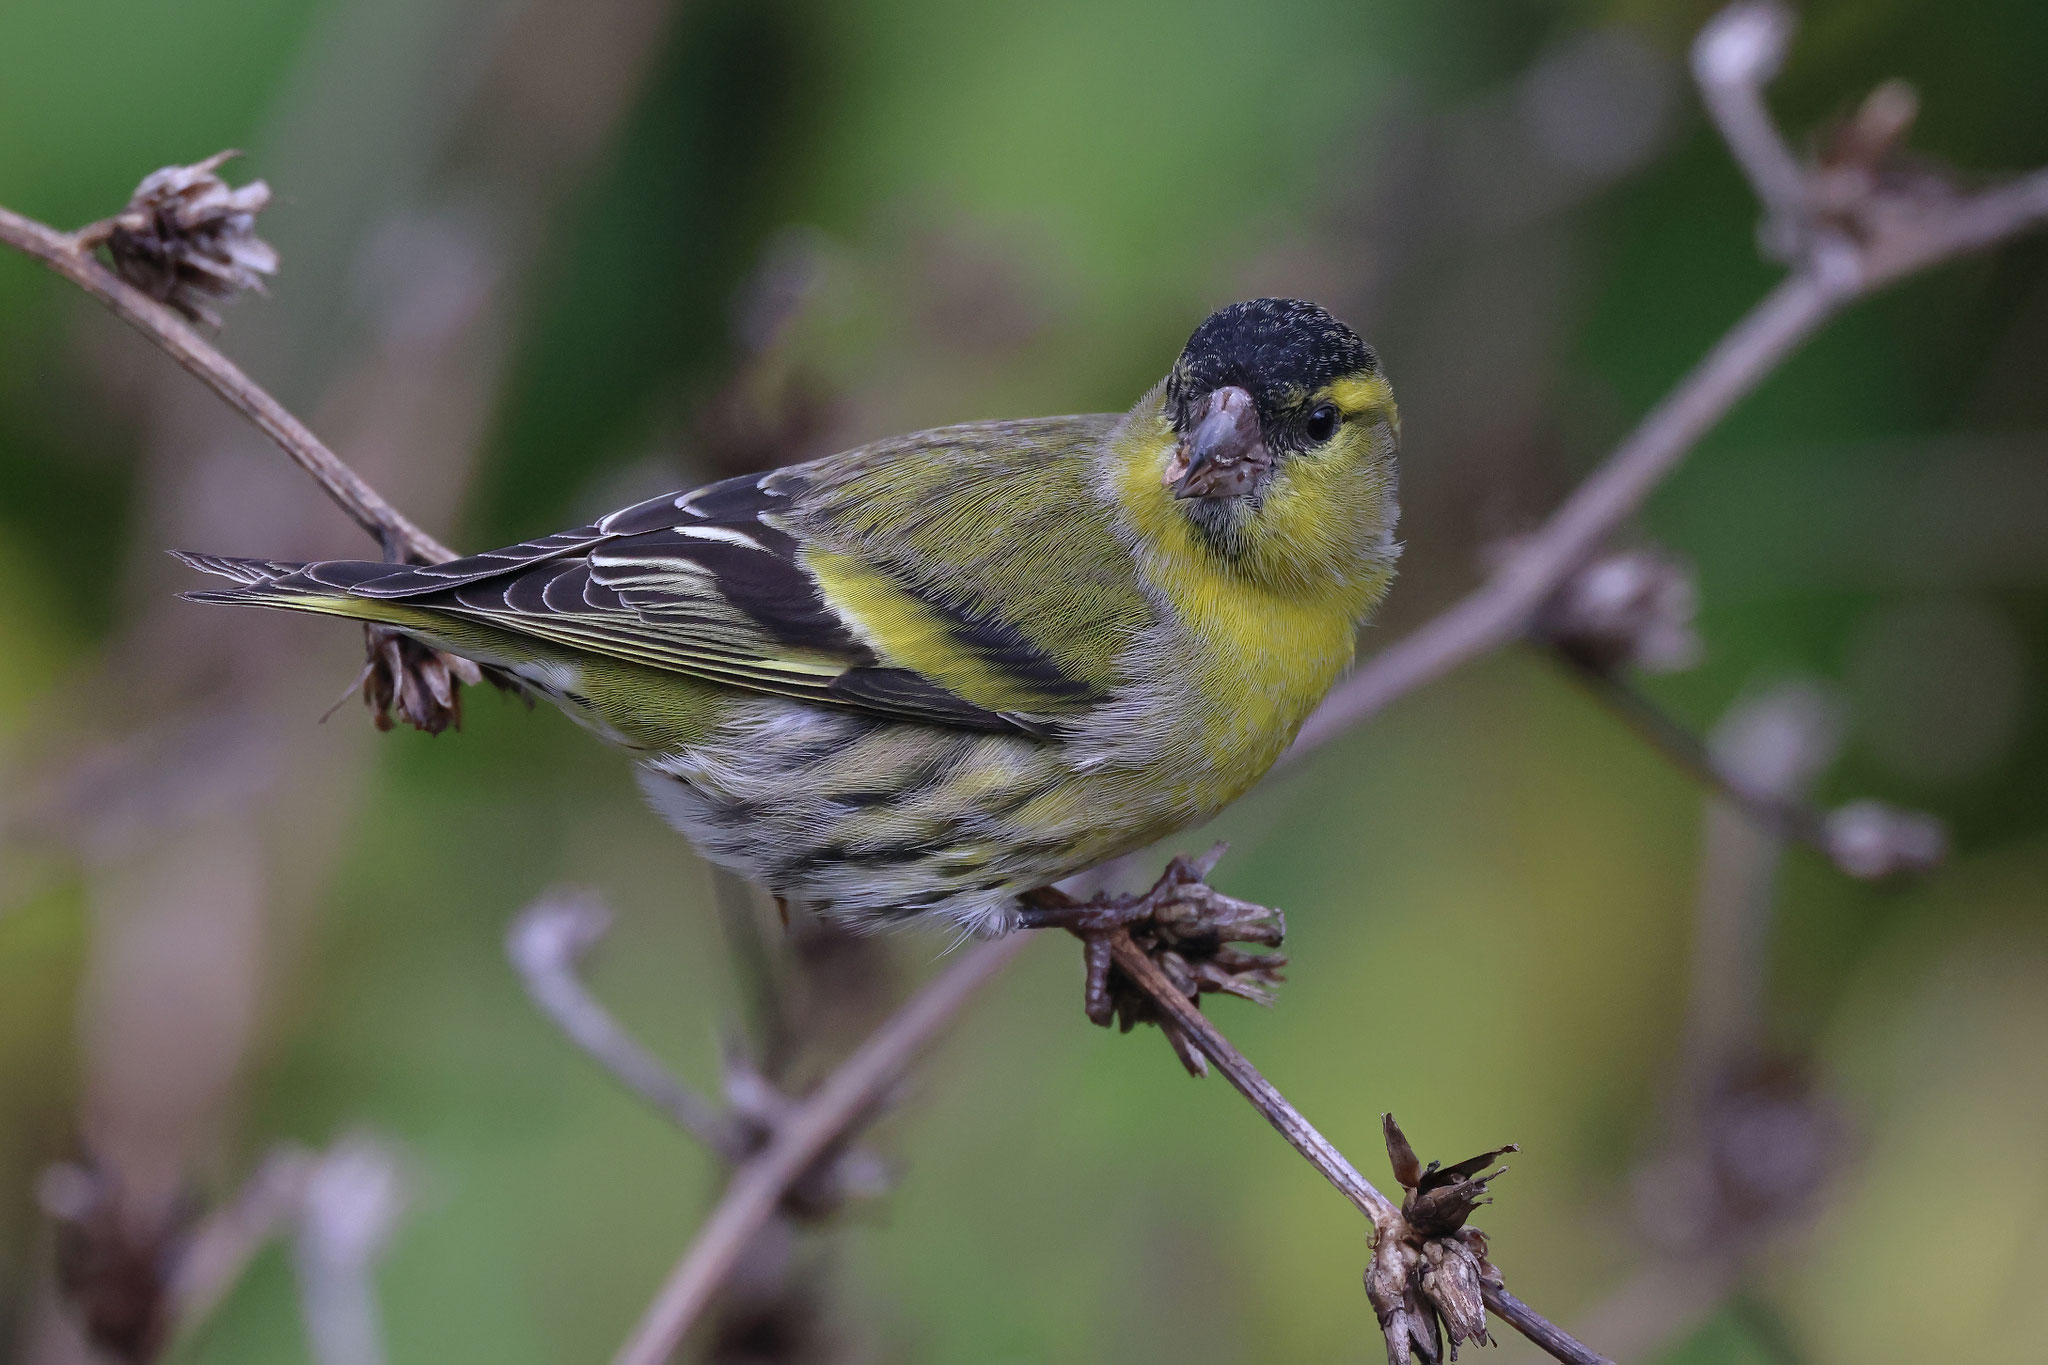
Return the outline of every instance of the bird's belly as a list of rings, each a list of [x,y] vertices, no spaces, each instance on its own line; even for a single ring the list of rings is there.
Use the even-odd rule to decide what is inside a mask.
[[[904,724],[764,697],[736,705],[712,736],[682,752],[643,759],[643,785],[655,807],[714,861],[835,919],[875,926],[931,913],[982,934],[1007,928],[1016,892],[1053,881],[1163,836],[1205,812],[1189,807],[1162,774],[1096,765],[1078,766],[1066,745],[1029,738]]]

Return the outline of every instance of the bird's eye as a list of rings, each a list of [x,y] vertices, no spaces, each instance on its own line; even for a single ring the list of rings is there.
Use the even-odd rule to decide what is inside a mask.
[[[1324,403],[1317,406],[1309,415],[1306,425],[1306,432],[1310,439],[1319,444],[1326,442],[1335,434],[1341,420],[1341,415],[1336,405]]]

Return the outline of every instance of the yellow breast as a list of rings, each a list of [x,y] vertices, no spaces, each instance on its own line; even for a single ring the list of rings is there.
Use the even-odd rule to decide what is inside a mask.
[[[1199,535],[1159,478],[1173,440],[1162,424],[1158,430],[1139,427],[1114,444],[1111,474],[1117,499],[1135,535],[1138,570],[1148,585],[1164,598],[1192,642],[1189,668],[1209,713],[1199,719],[1202,745],[1231,799],[1265,772],[1352,659],[1358,621],[1385,590],[1391,567],[1351,562],[1327,572],[1313,552],[1285,558],[1277,572],[1221,556]],[[1319,510],[1297,490],[1287,490],[1267,508],[1271,535],[1297,541],[1327,535],[1315,524]],[[1285,554],[1289,545],[1263,547]]]

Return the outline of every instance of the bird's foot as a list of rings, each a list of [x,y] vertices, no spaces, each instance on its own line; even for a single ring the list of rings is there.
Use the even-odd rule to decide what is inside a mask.
[[[1125,1032],[1142,1022],[1159,1024],[1191,1071],[1201,1075],[1200,1056],[1167,1015],[1113,963],[1113,946],[1118,935],[1126,935],[1190,1001],[1198,1002],[1203,993],[1222,992],[1270,1006],[1287,957],[1275,951],[1249,952],[1232,945],[1249,944],[1273,950],[1283,941],[1286,921],[1279,911],[1224,895],[1207,885],[1206,877],[1225,851],[1221,844],[1198,858],[1176,857],[1151,889],[1139,895],[1103,896],[1080,902],[1051,887],[1027,893],[1018,923],[1021,928],[1065,928],[1083,940],[1087,975],[1084,1003],[1090,1021],[1105,1027],[1115,1020]]]

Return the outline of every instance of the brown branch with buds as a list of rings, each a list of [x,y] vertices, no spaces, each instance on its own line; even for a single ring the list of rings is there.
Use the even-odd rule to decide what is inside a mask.
[[[302,468],[357,525],[376,539],[385,558],[430,563],[455,559],[457,553],[408,519],[279,402],[195,330],[194,322],[218,323],[206,302],[262,286],[262,276],[276,271],[276,253],[255,234],[254,219],[270,196],[262,181],[231,190],[215,172],[234,153],[224,152],[192,166],[169,166],[144,177],[123,212],[69,234],[0,207],[0,243],[28,255],[90,294],[236,409]],[[376,626],[365,626],[367,661],[358,683],[379,728],[390,729],[393,715],[432,734],[460,723],[459,686],[485,680],[507,687],[509,680],[462,657],[444,654]],[[104,248],[112,267],[97,258]]]
[[[276,265],[275,253],[254,236],[253,217],[269,198],[262,181],[231,191],[212,173],[233,153],[222,153],[193,166],[164,168],[143,179],[123,213],[67,234],[0,207],[0,243],[32,257],[94,297],[239,411],[314,479],[337,505],[393,556],[435,562],[456,558],[456,553],[406,518],[268,393],[197,333],[191,321],[212,320],[201,300],[256,286]],[[114,266],[102,265],[94,252],[105,246]]]
[[[1763,787],[1729,768],[1703,741],[1630,683],[1625,674],[1631,666],[1647,673],[1673,672],[1693,665],[1701,650],[1692,622],[1697,596],[1689,570],[1667,555],[1647,548],[1602,556],[1568,579],[1539,611],[1529,630],[1528,641],[1544,650],[1653,749],[1702,786],[1725,797],[1765,830],[1813,848],[1848,876],[1871,881],[1932,871],[1947,855],[1947,833],[1937,819],[1872,800],[1856,801],[1832,811],[1821,810],[1802,797]]]
[[[1283,762],[1291,762],[1429,681],[1527,635],[1544,608],[1720,420],[1838,311],[1904,277],[2020,235],[2048,221],[2048,169],[1968,195],[1930,177],[1889,174],[1887,160],[1911,121],[1895,85],[1881,88],[1836,139],[1828,162],[1802,168],[1765,108],[1762,89],[1782,63],[1791,30],[1790,14],[1778,3],[1743,1],[1717,14],[1695,42],[1693,64],[1710,113],[1766,210],[1765,246],[1792,265],[1791,273],[1737,323],[1536,531],[1518,544],[1482,587],[1416,631],[1367,660],[1308,721]]]
[[[1718,761],[1706,743],[1618,675],[1591,667],[1570,651],[1560,650],[1557,655],[1572,675],[1652,747],[1703,786],[1729,800],[1758,825],[1787,840],[1801,843],[1822,855],[1848,876],[1870,881],[1928,873],[1945,861],[1949,840],[1939,819],[1866,798],[1826,811],[1805,800],[1756,787]]]
[[[739,1166],[725,1192],[615,1358],[614,1365],[664,1365],[734,1269],[748,1245],[810,1171],[846,1143],[848,1136],[866,1122],[912,1062],[986,984],[1002,971],[1030,939],[1016,934],[971,948],[896,1011],[811,1093],[791,1106],[760,1151]]]
[[[1088,1015],[1097,1024],[1157,1022],[1190,1072],[1201,1076],[1212,1063],[1298,1154],[1327,1179],[1372,1225],[1373,1256],[1364,1279],[1394,1365],[1404,1365],[1411,1353],[1435,1365],[1447,1336],[1453,1353],[1468,1340],[1486,1342],[1488,1306],[1553,1357],[1578,1365],[1607,1365],[1604,1359],[1509,1294],[1486,1254],[1485,1235],[1464,1225],[1492,1178],[1478,1172],[1510,1146],[1446,1169],[1422,1169],[1389,1115],[1386,1120],[1389,1154],[1408,1197],[1398,1206],[1363,1176],[1223,1034],[1198,1006],[1201,993],[1216,991],[1267,1002],[1275,953],[1249,954],[1228,947],[1231,942],[1279,943],[1280,914],[1212,891],[1204,879],[1222,853],[1220,846],[1199,859],[1176,858],[1152,890],[1135,897],[1104,896],[1085,903],[1041,893],[1025,921],[1037,927],[1066,927],[1086,944]],[[1256,991],[1236,987],[1243,976],[1258,982]]]

